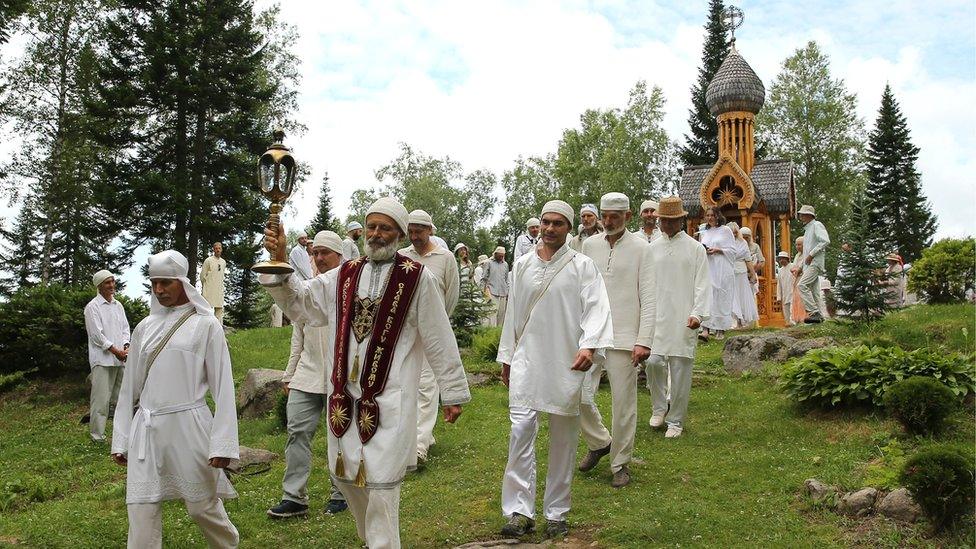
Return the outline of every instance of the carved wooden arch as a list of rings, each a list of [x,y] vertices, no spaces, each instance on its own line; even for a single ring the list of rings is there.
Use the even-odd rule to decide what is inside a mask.
[[[750,209],[756,201],[756,193],[750,177],[729,154],[724,153],[704,178],[700,191],[700,202],[703,210],[713,206],[721,207],[731,205],[739,209]],[[736,202],[730,198],[725,200],[717,201],[712,197],[722,184],[724,177],[731,177],[742,196]],[[729,194],[721,192],[717,194]]]

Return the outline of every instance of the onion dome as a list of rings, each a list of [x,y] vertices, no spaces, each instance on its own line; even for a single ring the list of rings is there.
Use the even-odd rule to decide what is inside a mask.
[[[764,104],[765,90],[763,83],[750,66],[738,53],[733,43],[732,48],[706,89],[706,104],[712,115],[717,116],[724,113],[736,111],[744,111],[756,114]]]

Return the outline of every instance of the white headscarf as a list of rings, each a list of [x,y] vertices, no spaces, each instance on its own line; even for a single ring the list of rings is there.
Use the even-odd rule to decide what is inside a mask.
[[[166,250],[149,257],[149,279],[177,279],[181,281],[189,301],[201,315],[214,315],[213,308],[188,280],[188,262],[185,256],[174,250]],[[164,306],[159,302],[154,293],[151,293],[151,300],[150,315],[163,314],[169,308]]]

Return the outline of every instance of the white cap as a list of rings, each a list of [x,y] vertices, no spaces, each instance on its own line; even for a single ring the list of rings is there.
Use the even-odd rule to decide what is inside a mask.
[[[595,215],[595,216],[599,216],[599,213],[596,207],[592,204],[585,204],[581,208],[580,213],[581,217],[583,213],[589,212]]]
[[[506,251],[504,247],[502,246],[498,246],[494,251],[494,253],[500,253],[505,254]]]
[[[574,222],[574,216],[575,216],[573,208],[566,202],[561,200],[551,200],[544,205],[540,214],[544,215],[547,213],[556,213],[565,217],[568,221],[570,226],[572,227]]]
[[[114,274],[107,270],[100,270],[94,274],[92,279],[93,281],[93,285],[97,288],[103,282],[109,278],[114,278]]]
[[[298,238],[308,238],[308,235],[306,231],[302,230],[298,232]]]
[[[784,251],[780,251],[777,255],[777,259],[778,258],[790,259],[790,256],[788,252]]]
[[[648,199],[648,200],[643,201],[640,208],[640,213],[648,209],[659,210],[659,203],[656,201]]]
[[[538,227],[542,224],[538,218],[533,217],[529,219],[528,219],[526,223],[526,227],[527,229],[533,227]]]
[[[751,236],[752,232],[750,228],[748,227],[742,227],[739,232],[743,235],[747,235]]]
[[[616,192],[611,192],[601,196],[600,209],[603,211],[626,211],[630,210],[630,205],[629,198],[622,193]]]
[[[342,240],[334,231],[324,230],[318,232],[315,236],[313,242],[313,248],[323,247],[342,255]]]
[[[203,297],[195,287],[191,285],[187,277],[188,271],[188,261],[184,255],[174,250],[166,250],[148,257],[148,274],[150,280],[161,279],[175,279],[181,281],[188,299],[200,315],[213,315],[213,308]],[[150,314],[161,314],[166,308],[157,299],[155,293],[151,293]]]
[[[408,235],[409,215],[405,207],[398,201],[391,197],[387,196],[380,198],[374,202],[367,212],[366,217],[375,213],[385,215],[393,219],[404,235]]]
[[[356,221],[352,221],[346,225],[346,231],[349,232],[355,230],[363,229],[363,227],[360,223]]]
[[[434,229],[434,226],[431,215],[424,210],[418,209],[409,213],[409,217],[408,218],[409,224],[425,225]]]
[[[811,205],[802,205],[799,211],[798,210],[798,215],[801,214],[808,214],[812,216],[816,217],[815,210],[813,206]]]
[[[460,242],[456,244],[453,251],[456,253],[462,248],[467,249],[467,247],[464,243]]]

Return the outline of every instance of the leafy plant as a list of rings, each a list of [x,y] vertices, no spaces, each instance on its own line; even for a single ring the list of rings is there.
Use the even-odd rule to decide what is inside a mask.
[[[472,355],[483,362],[495,362],[497,358],[498,348],[502,330],[500,327],[484,328],[476,333],[472,339]]]
[[[945,239],[922,251],[922,257],[913,265],[908,274],[908,290],[916,293],[930,303],[949,303],[965,301],[967,292],[976,289],[976,238],[961,239]]]
[[[275,409],[274,407],[275,416],[278,421],[278,426],[282,430],[287,430],[288,419],[287,412],[288,395],[283,392],[278,395],[278,396],[275,402]]]
[[[906,461],[900,479],[931,522],[936,531],[942,530],[964,514],[972,511],[974,502],[974,483],[976,479],[972,457],[959,448],[952,446],[935,445],[921,450]]]
[[[885,406],[910,434],[926,434],[938,432],[942,427],[946,419],[957,407],[955,395],[945,384],[929,377],[913,377],[892,384],[883,397]]]
[[[900,486],[899,476],[907,458],[906,453],[898,439],[892,439],[882,446],[877,447],[881,456],[867,467],[863,485],[888,489],[894,489]]]
[[[916,376],[935,378],[944,383],[955,396],[961,399],[976,390],[976,378],[973,371],[971,357],[952,353],[943,353],[926,349],[905,351],[897,347],[871,347],[861,345],[852,347],[832,347],[811,351],[804,356],[787,363],[783,370],[781,380],[786,391],[794,401],[828,407],[853,404],[865,404],[878,407],[883,406],[883,396],[891,385],[901,380]]]

